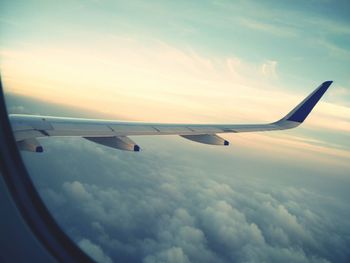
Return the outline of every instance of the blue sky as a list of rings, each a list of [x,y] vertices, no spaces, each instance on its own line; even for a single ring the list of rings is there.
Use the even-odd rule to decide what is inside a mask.
[[[84,249],[101,262],[132,260],[139,262],[204,262],[203,255],[211,262],[279,262],[283,259],[292,262],[346,262],[349,258],[348,218],[350,211],[348,200],[350,144],[350,5],[347,1],[110,1],[8,1],[0,6],[0,68],[7,96],[9,112],[163,122],[237,123],[268,122],[281,118],[324,80],[334,80],[334,84],[303,125],[296,129],[280,132],[224,135],[232,145],[224,148],[201,145],[176,137],[133,137],[143,150],[139,155],[111,150],[80,139],[42,139],[45,151],[42,155],[24,153],[24,158],[45,201],[67,233]],[[74,218],[82,218],[79,225]]]
[[[2,42],[4,46],[13,47],[24,44],[41,45],[95,42],[95,38],[105,38],[109,35],[120,35],[138,38],[154,38],[185,49],[190,48],[212,56],[236,56],[249,62],[261,63],[268,59],[279,62],[282,80],[295,87],[297,80],[312,81],[316,79],[334,78],[340,86],[349,85],[347,66],[350,58],[349,45],[349,23],[348,12],[350,7],[348,1],[292,1],[288,3],[276,1],[176,1],[152,1],[146,3],[142,1],[123,2],[117,1],[62,1],[58,4],[48,1],[11,1],[3,5],[1,20],[4,26]]]

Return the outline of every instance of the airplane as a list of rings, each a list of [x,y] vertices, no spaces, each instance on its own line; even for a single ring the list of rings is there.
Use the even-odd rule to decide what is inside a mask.
[[[35,152],[44,152],[37,139],[41,137],[62,136],[72,136],[83,137],[91,141],[114,148],[131,151],[139,151],[140,147],[126,136],[135,135],[161,135],[168,134],[179,135],[187,139],[198,142],[215,145],[228,145],[227,141],[216,134],[219,133],[230,133],[281,130],[295,128],[303,122],[332,83],[332,81],[327,81],[323,83],[283,118],[275,122],[266,124],[167,124],[128,122],[101,120],[51,117],[44,116],[7,114],[0,77],[0,206],[2,211],[0,229],[0,262],[95,262],[77,246],[77,245],[61,228],[52,216],[42,200],[30,177],[19,153],[18,149]]]
[[[17,144],[20,150],[35,152],[43,152],[43,148],[37,139],[41,137],[66,136],[82,137],[95,143],[122,150],[139,152],[141,148],[127,136],[146,135],[178,135],[186,139],[197,142],[207,144],[228,146],[229,142],[216,134],[282,130],[294,128],[300,125],[306,118],[323,95],[327,90],[333,81],[325,81],[283,118],[275,122],[264,124],[178,124],[156,123],[129,122],[121,121],[58,117],[16,114],[9,115],[9,117]]]

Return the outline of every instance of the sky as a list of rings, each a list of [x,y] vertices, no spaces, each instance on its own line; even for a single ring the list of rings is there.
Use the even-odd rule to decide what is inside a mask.
[[[349,186],[350,153],[350,4],[346,1],[319,0],[310,1],[77,1],[8,1],[0,5],[0,68],[10,113],[20,113],[160,122],[205,123],[259,123],[275,121],[283,116],[325,80],[334,80],[333,84],[302,126],[296,129],[280,132],[224,135],[232,144],[225,148],[200,145],[174,136],[133,138],[143,149],[138,155],[110,150],[80,139],[42,139],[46,152],[41,155],[23,153],[45,202],[53,211],[69,211],[66,217],[56,212],[57,220],[77,243],[101,262],[128,260],[139,262],[205,262],[204,258],[209,262],[280,262],[282,257],[294,262],[346,262],[349,258],[348,224],[344,218],[349,215],[348,195],[345,186]],[[72,218],[82,215],[85,222],[79,225]],[[78,160],[67,158],[63,151],[71,152]],[[84,205],[76,210],[78,202]],[[74,166],[71,172],[65,168]]]

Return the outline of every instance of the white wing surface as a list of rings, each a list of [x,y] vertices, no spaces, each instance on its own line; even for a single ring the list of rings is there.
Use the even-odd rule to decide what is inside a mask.
[[[289,113],[283,118],[275,122],[264,124],[177,124],[155,123],[131,122],[108,120],[69,118],[47,116],[27,115],[12,114],[9,116],[14,133],[15,138],[20,149],[35,152],[42,152],[43,148],[36,139],[40,137],[65,136],[70,136],[83,137],[93,142],[114,148],[131,151],[139,151],[140,147],[126,136],[145,135],[179,135],[190,140],[202,143],[216,145],[229,145],[227,141],[216,134],[225,133],[231,133],[282,130],[297,127],[303,122],[320,99],[332,83],[332,81],[327,81],[323,83]]]

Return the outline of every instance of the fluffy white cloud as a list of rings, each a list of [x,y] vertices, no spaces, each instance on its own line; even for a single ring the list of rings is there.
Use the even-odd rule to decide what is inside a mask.
[[[76,181],[75,181],[71,183],[69,182],[65,182],[63,185],[63,190],[72,198],[80,201],[83,200],[88,200],[92,197],[91,196],[86,190],[84,186],[80,182]]]
[[[326,262],[330,261],[345,262],[349,256],[347,248],[350,242],[347,236],[349,223],[342,217],[338,217],[333,211],[349,211],[348,206],[323,194],[314,192],[313,188],[288,187],[271,184],[279,176],[259,178],[246,173],[240,177],[239,168],[223,170],[219,170],[214,160],[203,162],[201,166],[188,161],[188,156],[169,156],[165,153],[151,152],[140,155],[114,151],[79,140],[74,144],[64,145],[53,141],[51,147],[56,147],[57,154],[52,152],[50,160],[43,165],[42,159],[37,170],[41,181],[47,179],[47,172],[55,171],[50,188],[43,188],[43,196],[58,220],[74,240],[80,240],[79,245],[104,260],[139,262],[258,262]],[[67,151],[68,146],[74,158],[60,154]],[[77,161],[86,164],[72,169]],[[59,201],[63,193],[64,201]],[[34,159],[38,155],[29,155]]]

